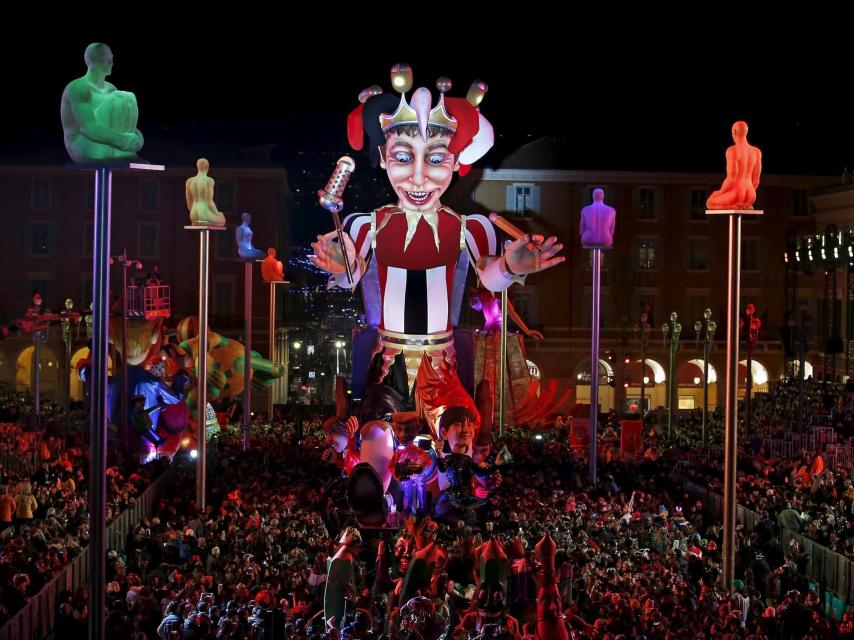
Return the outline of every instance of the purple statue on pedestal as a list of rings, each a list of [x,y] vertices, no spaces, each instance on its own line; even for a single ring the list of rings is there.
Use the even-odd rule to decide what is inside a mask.
[[[584,207],[581,212],[580,227],[582,247],[611,247],[613,243],[613,237],[615,225],[616,212],[614,208],[604,203],[604,191],[600,188],[593,190],[593,202],[589,205]]]

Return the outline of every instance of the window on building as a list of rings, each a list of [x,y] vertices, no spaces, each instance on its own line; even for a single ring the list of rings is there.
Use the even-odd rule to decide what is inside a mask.
[[[705,221],[707,218],[705,211],[706,211],[706,204],[708,197],[708,191],[705,189],[691,189],[690,194],[690,221]]]
[[[656,255],[655,246],[656,244],[654,240],[642,240],[638,243],[637,266],[638,268],[644,270],[652,270],[656,268]]]
[[[52,225],[48,222],[34,222],[30,224],[30,255],[47,256],[52,255],[53,251]]]
[[[159,257],[159,225],[155,223],[140,223],[138,229],[138,250],[140,257],[153,258]]]
[[[528,217],[539,213],[540,203],[540,186],[530,183],[516,183],[507,186],[506,201],[506,209],[518,216],[524,217]]]
[[[159,181],[156,179],[141,179],[140,209],[144,212],[156,212],[159,208]]]
[[[792,215],[795,217],[805,217],[809,215],[808,189],[802,188],[796,188],[792,190]]]
[[[756,239],[748,239],[742,239],[741,258],[741,269],[744,271],[759,271],[759,241]]]
[[[656,194],[654,189],[650,188],[640,188],[638,193],[639,197],[638,206],[638,217],[642,220],[654,220],[656,217]]]
[[[51,205],[51,182],[50,178],[44,177],[37,177],[32,179],[31,184],[31,209],[38,211],[42,211],[49,210]]]
[[[688,240],[688,269],[694,271],[705,271],[709,270],[709,240],[706,238],[692,238]]]
[[[236,183],[232,180],[219,180],[216,184],[214,199],[218,209],[223,212],[232,213],[236,211]]]

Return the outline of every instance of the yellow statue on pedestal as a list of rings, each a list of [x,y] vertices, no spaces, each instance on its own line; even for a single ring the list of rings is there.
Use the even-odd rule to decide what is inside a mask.
[[[202,158],[197,161],[197,175],[190,178],[186,181],[185,193],[187,205],[189,211],[192,224],[196,226],[225,226],[226,222],[225,216],[217,208],[213,200],[215,181],[207,175],[209,168],[208,159]]]

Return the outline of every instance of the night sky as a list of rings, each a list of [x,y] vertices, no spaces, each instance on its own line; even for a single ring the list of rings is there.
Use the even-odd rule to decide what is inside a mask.
[[[434,38],[414,39],[417,21],[397,26],[409,38],[334,36],[322,41],[315,25],[290,23],[281,33],[235,28],[226,31],[177,25],[151,36],[123,35],[128,29],[115,27],[47,38],[4,43],[4,85],[26,98],[3,101],[7,123],[0,151],[0,162],[65,162],[58,116],[59,99],[65,84],[85,71],[81,54],[90,41],[103,40],[114,49],[113,84],[137,94],[141,112],[140,125],[148,145],[169,141],[201,147],[220,145],[235,148],[261,144],[276,144],[275,160],[299,150],[347,151],[344,119],[362,88],[375,83],[390,91],[388,70],[395,61],[413,65],[416,85],[432,87],[438,75],[449,75],[456,85],[451,95],[464,95],[472,79],[481,78],[491,86],[482,108],[501,138],[480,166],[495,166],[518,146],[546,134],[563,143],[562,168],[630,170],[721,171],[732,121],[745,118],[751,127],[750,141],[764,149],[766,172],[840,174],[844,166],[854,168],[854,57],[845,41],[826,31],[808,40],[793,33],[816,32],[806,24],[790,34],[779,27],[758,41],[756,53],[735,41],[736,36],[716,37],[696,32],[690,21],[657,35],[638,28],[627,34],[564,24],[565,32],[548,31],[546,19],[530,22],[521,39],[484,30],[459,51]],[[313,38],[305,45],[295,39],[307,34]],[[371,32],[382,33],[380,23]]]

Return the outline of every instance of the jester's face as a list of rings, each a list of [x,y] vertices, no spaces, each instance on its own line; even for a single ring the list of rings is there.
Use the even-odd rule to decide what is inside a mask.
[[[381,165],[387,172],[390,183],[398,198],[398,207],[409,211],[426,212],[435,211],[440,205],[440,198],[450,184],[455,170],[459,169],[459,164],[448,148],[451,138],[451,134],[440,129],[431,131],[432,135],[425,141],[421,135],[413,131],[413,136],[403,129],[388,132],[384,151],[381,155]]]

